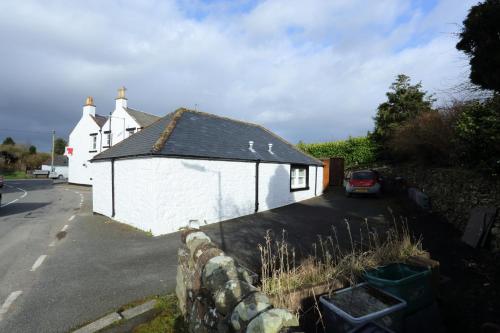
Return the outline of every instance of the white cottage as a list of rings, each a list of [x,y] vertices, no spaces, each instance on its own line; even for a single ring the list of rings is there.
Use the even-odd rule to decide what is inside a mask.
[[[90,160],[97,154],[118,143],[132,134],[155,122],[159,117],[136,110],[128,107],[125,95],[126,89],[123,87],[118,90],[118,95],[115,101],[115,109],[107,116],[96,114],[96,108],[92,97],[87,97],[85,105],[83,107],[83,113],[81,118],[69,136],[69,140],[65,155],[69,158],[68,182],[77,184],[92,185],[92,174]]]
[[[261,126],[187,109],[179,109],[109,149],[92,158],[93,178],[93,211],[157,235],[174,232],[187,225],[191,219],[208,224],[279,207],[322,194],[322,162],[305,154],[281,138]]]

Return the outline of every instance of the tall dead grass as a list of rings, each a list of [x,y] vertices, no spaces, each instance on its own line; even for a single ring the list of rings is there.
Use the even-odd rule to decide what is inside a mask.
[[[422,249],[421,240],[411,236],[406,220],[402,219],[399,224],[393,217],[393,226],[382,235],[379,235],[377,231],[371,230],[366,220],[360,234],[360,242],[354,242],[349,222],[345,220],[345,225],[349,239],[347,247],[341,247],[336,228],[332,227],[331,235],[325,236],[318,236],[318,240],[312,245],[312,253],[299,263],[297,261],[295,250],[286,240],[286,230],[282,230],[281,239],[273,240],[269,231],[266,234],[264,244],[259,244],[261,260],[261,288],[263,292],[271,296],[276,306],[288,308],[293,311],[297,311],[296,297],[291,295],[298,290],[322,284],[329,284],[338,288],[339,284],[345,286],[355,284],[363,271],[390,263],[403,262],[410,256],[421,255],[425,253]]]

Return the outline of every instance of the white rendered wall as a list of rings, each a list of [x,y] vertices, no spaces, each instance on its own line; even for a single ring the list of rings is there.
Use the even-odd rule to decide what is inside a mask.
[[[68,156],[68,182],[77,184],[92,185],[91,163],[88,161],[93,158],[99,151],[100,138],[99,133],[100,128],[99,127],[91,116],[84,113],[82,117],[69,136],[68,147],[73,147],[73,154]],[[96,152],[91,153],[92,149],[91,133],[97,133],[97,143]]]
[[[112,194],[111,171],[111,162],[108,161],[104,162],[92,162],[92,169],[94,173],[94,178],[92,190],[93,210],[94,212],[111,217],[112,213]]]
[[[112,146],[118,143],[123,140],[129,136],[128,132],[125,130],[128,128],[138,128],[139,124],[120,106],[115,108],[112,114],[111,119],[112,120],[108,119],[102,128],[103,132],[110,130],[110,123],[111,121]],[[106,139],[108,134],[103,134],[103,146],[106,146],[107,142]],[[108,148],[103,148],[104,151]]]
[[[115,219],[146,231],[150,231],[155,235],[174,232],[187,225],[190,220],[199,220],[202,225],[206,222],[208,224],[254,213],[255,207],[255,163],[166,158],[149,158],[127,159],[115,161]],[[290,192],[290,165],[261,163],[259,175],[259,211],[270,209],[314,197],[315,166],[309,167],[309,190]],[[93,191],[94,211],[111,217],[111,161],[104,162],[96,162]],[[322,168],[318,166],[317,195],[321,195]]]

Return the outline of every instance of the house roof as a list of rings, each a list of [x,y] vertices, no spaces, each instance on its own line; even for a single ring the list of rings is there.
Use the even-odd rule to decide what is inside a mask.
[[[283,163],[292,163],[314,165],[322,165],[322,162],[302,152],[288,142],[261,126],[202,112],[182,108],[167,115],[141,131],[133,135],[94,157],[92,161],[137,156],[167,156],[256,161]],[[253,150],[249,150],[249,141],[254,141]],[[268,150],[269,143],[273,144],[271,154]]]
[[[96,122],[99,127],[102,128],[106,122],[108,118],[108,117],[97,114],[94,115],[96,116],[91,115],[92,119]]]
[[[160,117],[137,110],[132,108],[126,107],[125,110],[140,126],[141,127],[146,127],[150,125],[159,119],[160,119]]]
[[[54,158],[54,166],[68,166],[68,157],[63,155],[55,155]],[[51,158],[48,159],[41,164],[43,165],[51,165]]]

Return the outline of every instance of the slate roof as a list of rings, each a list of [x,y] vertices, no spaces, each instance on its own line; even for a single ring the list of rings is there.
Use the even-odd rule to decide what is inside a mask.
[[[95,116],[92,116],[91,114],[92,119],[97,123],[100,128],[102,128],[106,122],[108,118],[109,117],[98,115],[100,114],[95,114]]]
[[[294,146],[261,126],[202,112],[184,109],[180,109],[165,116],[146,128],[94,157],[92,161],[137,156],[164,156],[208,158],[230,160],[258,161],[284,163],[292,163],[322,166],[322,162],[300,151]],[[254,141],[252,152],[249,148],[249,141]],[[269,142],[273,144],[271,154],[268,150]]]
[[[68,157],[63,155],[55,155],[54,158],[54,166],[68,166]],[[51,158],[50,158],[41,164],[44,165],[51,165]]]
[[[131,108],[128,107],[123,109],[133,118],[135,119],[138,124],[142,127],[146,127],[150,125],[159,119],[161,118],[157,116],[150,114]]]

